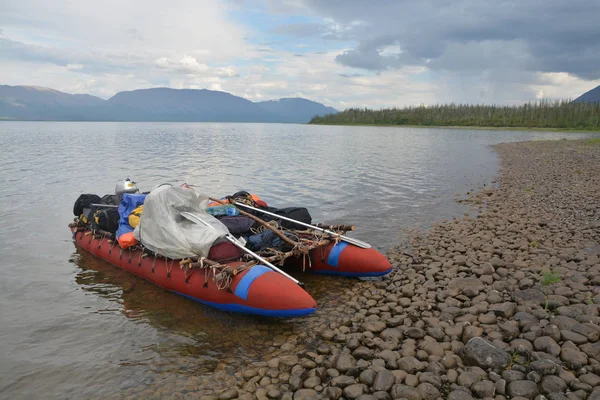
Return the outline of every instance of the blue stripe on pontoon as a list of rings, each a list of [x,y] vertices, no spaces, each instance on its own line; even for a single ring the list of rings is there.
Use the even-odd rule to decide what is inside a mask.
[[[347,242],[338,242],[338,243],[334,245],[330,252],[328,257],[327,264],[334,267],[338,267],[339,259],[341,252],[345,249],[348,244]]]
[[[256,265],[249,270],[242,278],[238,284],[235,290],[234,294],[244,300],[247,300],[248,294],[249,289],[253,281],[263,274],[272,270],[262,265]]]
[[[382,272],[359,272],[355,273],[351,272],[342,272],[330,270],[325,270],[314,271],[310,271],[317,274],[330,275],[342,276],[353,277],[365,277],[382,276],[387,274],[391,272],[393,268],[390,268],[389,270]]]
[[[225,311],[234,312],[272,317],[299,317],[308,315],[314,312],[316,308],[291,309],[283,310],[276,310],[256,308],[239,304],[224,304],[200,300],[196,298],[174,291],[173,292],[205,305]]]

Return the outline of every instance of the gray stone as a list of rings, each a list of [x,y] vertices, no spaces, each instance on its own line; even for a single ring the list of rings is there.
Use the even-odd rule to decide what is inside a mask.
[[[387,370],[383,370],[378,372],[376,376],[372,385],[372,391],[388,391],[392,387],[395,382],[395,376],[391,371]]]
[[[424,383],[429,383],[439,389],[442,387],[442,380],[439,374],[437,374],[430,372],[423,372],[419,377],[419,382]]]
[[[293,398],[295,400],[313,400],[317,399],[317,393],[315,390],[311,389],[302,389],[298,390],[294,393]]]
[[[484,380],[486,381],[481,381],[474,384],[471,388],[472,393],[479,398],[493,397],[495,390],[495,384],[488,380]]]
[[[414,328],[410,328],[405,331],[405,335],[410,338],[416,339],[420,339],[424,337],[427,333],[422,329],[412,327]]]
[[[582,382],[587,384],[593,387],[600,387],[600,378],[597,374],[588,373],[583,375],[579,376],[579,380]]]
[[[542,380],[542,376],[539,372],[535,371],[530,371],[527,375],[526,374],[527,380],[534,381],[532,382],[538,383]]]
[[[563,346],[560,353],[560,359],[568,365],[572,369],[578,369],[587,364],[588,358],[586,354],[576,349],[572,348],[567,348]]]
[[[503,350],[499,348],[486,339],[477,337],[469,340],[462,351],[463,359],[467,365],[475,365],[484,368],[504,368],[510,363],[510,356]]]
[[[564,392],[567,388],[567,384],[561,379],[557,376],[553,375],[546,375],[542,380],[540,384],[540,388],[543,393],[547,394]]]
[[[417,391],[419,395],[422,400],[436,400],[440,397],[440,393],[438,389],[430,383],[424,382],[425,383],[421,383],[417,388]]]
[[[503,371],[501,376],[506,382],[510,382],[514,381],[523,380],[525,379],[525,373],[521,372],[522,371],[510,370],[507,370]]]
[[[591,342],[597,342],[600,338],[600,330],[597,326],[586,324],[579,323],[572,326],[571,329],[573,332],[578,333],[584,336]]]
[[[316,386],[321,384],[321,380],[319,377],[315,376],[307,378],[303,383],[304,388],[308,388],[312,389]]]
[[[538,395],[539,391],[536,383],[531,381],[523,380],[513,381],[508,383],[507,388],[507,394],[512,398],[519,396],[526,398],[531,399]]]
[[[374,333],[374,334],[382,332],[387,326],[385,322],[378,320],[374,320],[376,321],[369,321],[362,324],[362,326],[363,330]]]
[[[503,318],[509,318],[513,316],[516,308],[516,304],[511,302],[503,302],[505,303],[494,304],[488,308],[490,311],[494,312],[494,314]]]
[[[581,345],[579,344],[584,344],[588,341],[586,337],[578,333],[572,331],[566,330],[560,330],[561,334],[562,340],[567,341],[571,341],[576,344]]]
[[[367,385],[368,386],[372,386],[375,380],[376,375],[377,375],[376,371],[372,370],[373,369],[369,369],[362,371],[360,375],[359,376],[359,381]],[[388,370],[383,370],[386,371]]]
[[[416,388],[405,385],[400,384],[396,384],[391,388],[390,393],[391,397],[394,399],[420,400],[420,395]]]
[[[228,400],[238,398],[239,395],[237,389],[233,388],[228,390],[227,390],[219,395],[218,399],[221,400]]]
[[[463,386],[467,388],[471,388],[472,385],[477,382],[481,380],[481,377],[478,373],[470,371],[469,371],[461,373],[458,377],[457,382],[458,385]]]
[[[543,305],[545,302],[545,297],[544,293],[536,289],[526,289],[522,290],[514,291],[511,295],[512,300],[521,305],[534,306]]]
[[[330,385],[335,387],[344,388],[357,382],[356,381],[353,377],[352,377],[345,375],[341,375],[336,377],[335,377],[330,381]]]
[[[582,350],[590,357],[600,362],[600,342],[597,342],[592,344],[588,344],[581,346],[581,350]]]
[[[551,393],[553,394],[548,394],[547,398],[549,399],[547,400],[568,400],[568,399],[564,394],[558,393]]]
[[[408,356],[409,357],[404,357],[400,359],[397,363],[398,364],[398,368],[412,374],[416,373],[417,371],[421,371],[425,369],[425,365],[414,357]]]
[[[343,373],[347,372],[355,366],[356,362],[355,358],[351,355],[345,352],[341,352],[338,356],[335,357],[333,366],[339,371]]]
[[[363,384],[352,384],[354,385],[350,385],[343,389],[343,394],[346,398],[351,399],[356,399],[364,393],[365,388]]]
[[[558,371],[561,366],[550,360],[545,359],[541,360],[532,361],[529,366],[531,370],[535,371],[543,375],[550,375],[554,374]]]
[[[374,351],[364,346],[359,346],[361,347],[357,347],[352,353],[352,356],[356,359],[362,359],[369,360],[373,358]]]
[[[343,392],[341,388],[337,387],[327,387],[324,392],[324,394],[328,399],[333,400],[337,400],[342,396]]]
[[[374,396],[375,395],[366,394],[362,394],[356,399],[359,400],[378,400],[378,397]],[[385,393],[387,394],[388,393],[384,392]],[[389,396],[388,397],[389,399]]]
[[[375,400],[392,400],[392,399],[388,392],[378,391],[380,392],[375,392],[371,395],[377,399]],[[358,399],[361,400],[361,398]]]
[[[454,390],[448,394],[447,400],[472,400],[473,398],[470,393],[462,390]]]

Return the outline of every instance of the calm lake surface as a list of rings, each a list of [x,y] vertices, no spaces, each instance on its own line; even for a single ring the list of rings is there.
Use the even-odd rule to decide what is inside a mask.
[[[217,370],[224,372],[248,361],[258,360],[280,332],[301,334],[305,326],[303,320],[270,320],[220,312],[161,290],[74,248],[67,225],[72,219],[72,204],[80,193],[110,194],[118,181],[130,176],[143,191],[163,183],[192,183],[203,193],[219,196],[242,190],[258,193],[269,205],[278,206],[306,205],[315,221],[355,223],[357,230],[351,236],[368,241],[383,252],[406,238],[408,229],[426,227],[436,220],[462,215],[467,209],[454,201],[457,195],[491,182],[498,169],[497,158],[489,146],[499,142],[593,137],[599,134],[511,131],[313,126],[276,124],[0,122],[0,270],[0,397],[13,399],[118,398],[167,381],[173,391],[193,377],[210,377]],[[327,311],[339,306],[336,294],[352,285],[362,284],[357,280],[317,277],[301,275],[320,308],[311,318],[325,318]]]

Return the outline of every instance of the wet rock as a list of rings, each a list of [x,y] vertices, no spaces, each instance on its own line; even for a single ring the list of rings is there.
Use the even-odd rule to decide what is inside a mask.
[[[382,332],[387,327],[386,323],[382,321],[377,320],[375,321],[371,321],[365,322],[362,326],[363,330],[371,332],[375,334],[378,333]]]
[[[499,348],[487,340],[482,338],[477,337],[469,340],[462,351],[463,358],[467,365],[475,365],[484,368],[504,368],[510,363],[510,356],[503,350]]]
[[[523,380],[513,381],[508,383],[507,388],[507,393],[512,399],[518,396],[523,398],[531,399],[538,395],[539,391],[536,383],[531,381]]]
[[[356,362],[355,358],[351,355],[347,353],[343,352],[336,356],[334,363],[334,368],[343,373],[347,372],[355,366]]]

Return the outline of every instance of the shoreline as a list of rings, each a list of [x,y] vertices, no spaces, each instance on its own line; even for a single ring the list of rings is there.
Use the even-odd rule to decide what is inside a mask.
[[[574,133],[600,133],[600,129],[563,128],[528,127],[506,127],[484,126],[455,126],[433,125],[406,125],[384,124],[364,124],[350,123],[346,124],[340,123],[307,123],[307,125],[338,126],[369,126],[373,127],[414,128],[448,129],[480,130],[492,130],[523,131],[557,132]]]
[[[221,362],[210,377],[181,379],[151,389],[142,387],[121,392],[121,398],[200,398],[208,400],[247,399],[356,399],[361,400],[508,399],[600,399],[600,191],[600,139],[505,143],[493,146],[500,159],[500,169],[493,184],[462,200],[478,210],[476,215],[438,222],[423,234],[413,237],[410,249],[396,247],[386,254],[396,269],[382,280],[358,281],[335,299],[339,306],[327,314],[300,319],[306,330],[277,335],[259,360],[238,369]]]

